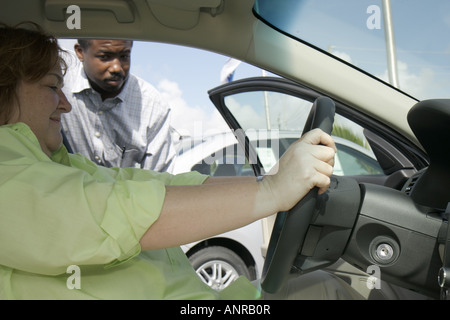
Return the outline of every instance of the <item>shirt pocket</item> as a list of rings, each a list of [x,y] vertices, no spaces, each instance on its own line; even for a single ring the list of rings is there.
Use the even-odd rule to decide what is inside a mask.
[[[142,161],[145,155],[142,150],[134,148],[120,147],[116,145],[110,149],[105,151],[104,155],[105,165],[109,167],[120,167],[124,168],[131,167],[140,167]]]

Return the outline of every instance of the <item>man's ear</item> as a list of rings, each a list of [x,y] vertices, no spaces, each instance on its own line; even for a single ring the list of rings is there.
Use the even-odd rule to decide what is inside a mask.
[[[74,50],[79,60],[82,62],[84,61],[84,52],[82,46],[78,43],[77,42],[74,46]]]

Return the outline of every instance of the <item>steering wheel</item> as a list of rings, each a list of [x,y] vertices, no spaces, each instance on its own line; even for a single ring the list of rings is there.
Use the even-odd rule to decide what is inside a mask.
[[[282,287],[287,280],[289,275],[302,273],[302,270],[293,268],[293,264],[296,257],[303,247],[304,241],[316,204],[318,189],[317,187],[312,190],[291,209],[288,211],[278,213],[273,228],[263,269],[262,280],[262,288],[269,293],[275,293]],[[319,97],[314,102],[304,127],[303,134],[313,129],[318,128],[322,129],[325,133],[331,134],[334,120],[335,110],[335,104],[329,97]]]

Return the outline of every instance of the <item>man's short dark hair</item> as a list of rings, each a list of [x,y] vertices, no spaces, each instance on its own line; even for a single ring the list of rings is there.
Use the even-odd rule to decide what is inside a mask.
[[[85,50],[89,47],[91,43],[91,39],[77,39],[78,44],[80,45],[83,50]],[[127,40],[131,42],[133,46],[133,41],[131,40]]]
[[[88,39],[77,39],[78,44],[82,47],[83,50],[85,50],[89,47],[90,43],[90,40]]]

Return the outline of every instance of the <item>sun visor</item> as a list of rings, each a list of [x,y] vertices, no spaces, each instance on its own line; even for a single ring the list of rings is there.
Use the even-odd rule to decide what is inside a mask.
[[[145,0],[157,20],[162,24],[168,27],[177,29],[186,30],[190,29],[196,26],[199,20],[201,10],[202,11],[208,12],[213,16],[217,15],[220,11],[223,1],[224,0]]]

